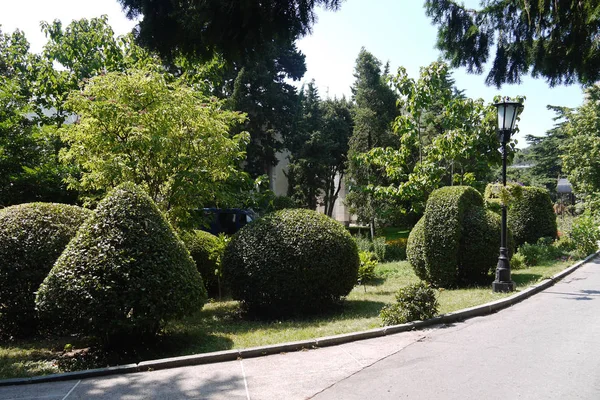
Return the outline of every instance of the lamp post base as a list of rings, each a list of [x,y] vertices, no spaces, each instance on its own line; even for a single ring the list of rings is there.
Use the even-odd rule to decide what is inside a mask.
[[[505,293],[507,292],[511,292],[515,290],[515,282],[513,281],[502,282],[498,281],[493,281],[492,286],[493,292],[497,292],[495,293],[501,292]]]

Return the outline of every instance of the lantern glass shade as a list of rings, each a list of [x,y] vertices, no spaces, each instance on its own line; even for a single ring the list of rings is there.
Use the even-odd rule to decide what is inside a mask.
[[[501,131],[512,131],[514,129],[517,115],[517,110],[523,106],[519,103],[515,102],[511,102],[505,101],[494,105],[497,107],[498,113],[498,129]]]

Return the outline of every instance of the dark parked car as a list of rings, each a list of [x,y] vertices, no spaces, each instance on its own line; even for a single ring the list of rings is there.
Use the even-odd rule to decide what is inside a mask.
[[[254,220],[257,216],[252,210],[232,208],[231,209],[211,208],[204,208],[203,211],[208,225],[202,228],[201,229],[216,235],[223,233],[231,235],[235,233],[248,223]]]

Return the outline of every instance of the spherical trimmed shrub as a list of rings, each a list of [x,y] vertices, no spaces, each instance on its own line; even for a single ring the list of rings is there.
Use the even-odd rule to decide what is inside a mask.
[[[231,290],[233,298],[242,301],[248,310],[258,316],[283,317],[316,312],[327,309],[349,293],[357,282],[359,259],[357,247],[350,235],[342,225],[327,216],[310,210],[288,209],[269,214],[240,230],[232,239],[225,252],[223,267],[224,279]]]
[[[51,203],[28,203],[0,209],[0,337],[20,337],[32,334],[36,332],[35,304],[35,293],[57,259],[80,226],[94,212],[77,206]]]
[[[407,257],[418,277],[440,287],[451,287],[486,282],[490,270],[494,270],[499,253],[500,237],[500,219],[496,214],[485,209],[482,196],[472,187],[456,186],[438,189],[431,194],[427,202],[425,214],[410,233],[407,245]],[[508,243],[510,252],[512,240],[509,235]]]
[[[208,232],[197,230],[185,232],[180,236],[189,251],[203,280],[209,296],[213,297],[218,295],[218,288],[219,282],[215,272],[217,268],[217,258],[222,250],[218,237]]]
[[[36,304],[45,326],[72,333],[94,335],[109,345],[113,340],[126,337],[130,340],[155,334],[165,320],[181,317],[201,309],[206,299],[206,294],[202,280],[189,253],[170,225],[147,194],[132,184],[128,183],[119,186],[112,191],[99,203],[94,215],[86,221],[58,259],[37,293]]]
[[[557,234],[557,225],[552,203],[551,199],[546,189],[537,187],[522,187],[522,196],[512,199],[508,209],[508,213],[507,224],[513,235],[516,245],[520,246],[524,243],[536,244],[539,238],[546,237],[556,238]]]

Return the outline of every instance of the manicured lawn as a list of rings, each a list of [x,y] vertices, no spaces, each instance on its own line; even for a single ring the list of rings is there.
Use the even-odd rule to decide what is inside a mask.
[[[409,229],[400,227],[386,227],[381,229],[381,231],[380,235],[385,237],[387,241],[389,241],[402,238],[408,238],[410,231]]]
[[[207,304],[202,311],[191,317],[169,324],[159,342],[134,348],[127,348],[127,354],[104,354],[84,350],[90,344],[84,340],[76,341],[72,338],[14,343],[8,346],[0,346],[0,378],[32,376],[64,371],[127,363],[150,359],[272,344],[313,338],[370,329],[380,326],[379,311],[386,304],[394,301],[395,292],[401,287],[418,281],[407,261],[381,264],[377,268],[378,279],[370,285],[355,287],[339,310],[323,316],[293,320],[265,322],[243,318],[236,301],[216,302]],[[488,286],[454,290],[443,290],[439,291],[440,312],[445,313],[484,303],[507,295],[492,293]],[[571,265],[573,261],[557,261],[526,269],[513,271],[513,278],[518,285],[518,290],[550,276]],[[63,349],[67,343],[73,344],[75,350],[65,355]]]

